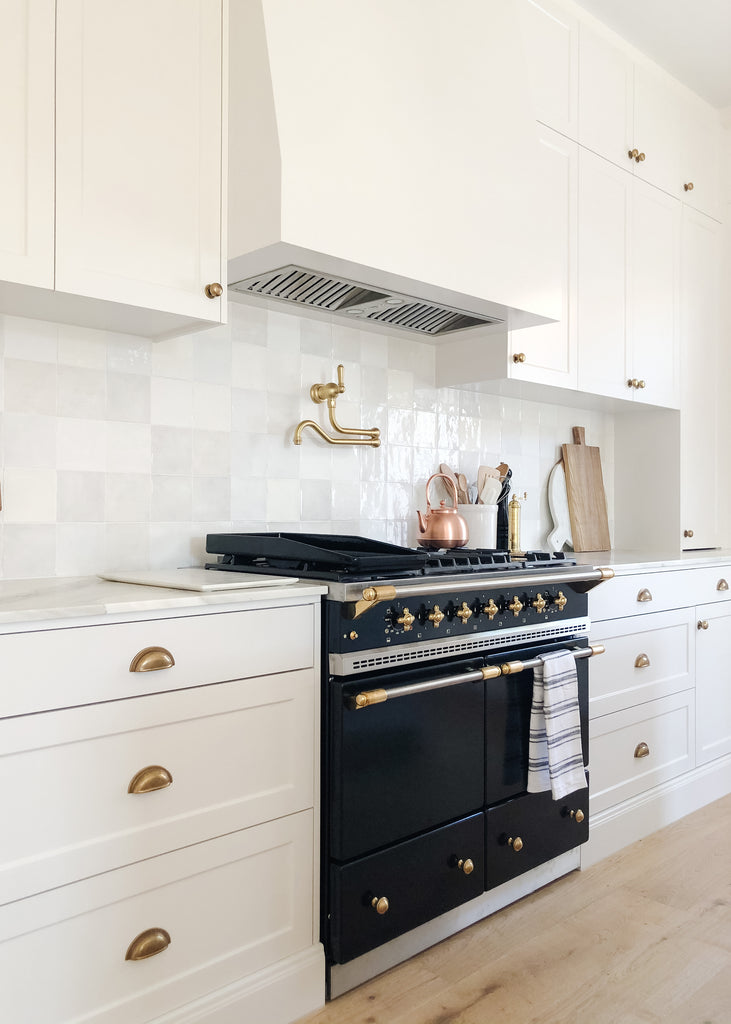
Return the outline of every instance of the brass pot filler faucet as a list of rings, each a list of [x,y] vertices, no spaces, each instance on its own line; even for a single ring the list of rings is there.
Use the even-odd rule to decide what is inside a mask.
[[[310,427],[329,444],[340,445],[368,445],[376,448],[380,446],[380,432],[378,428],[353,428],[341,427],[337,422],[335,416],[335,407],[337,396],[345,392],[344,375],[344,367],[341,363],[337,368],[338,382],[313,384],[310,390],[312,401],[318,404],[327,402],[330,422],[334,431],[341,436],[337,437],[330,436],[315,420],[304,420],[298,424],[294,432],[293,443],[300,446],[302,442],[302,433],[306,427]]]

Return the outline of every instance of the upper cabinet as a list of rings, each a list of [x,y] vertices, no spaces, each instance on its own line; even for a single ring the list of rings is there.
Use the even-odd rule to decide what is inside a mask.
[[[0,299],[4,282],[53,288],[54,120],[54,0],[0,0],[0,136],[3,150],[0,162]]]
[[[579,37],[579,143],[638,177],[712,216],[718,216],[720,128],[716,112],[653,65],[633,60],[631,54],[613,40],[581,24]]]
[[[222,322],[225,312],[223,238],[224,192],[223,0],[133,0],[122,5],[108,0],[57,0],[57,4],[35,0],[0,0],[2,13],[0,123],[11,143],[12,161],[3,161],[1,175],[10,176],[0,200],[1,247],[10,238],[9,252],[0,252],[0,275],[7,284],[0,285],[0,311],[154,336],[172,334]],[[30,248],[43,254],[30,263]]]
[[[578,138],[578,48],[579,28],[577,18],[550,0],[521,0],[520,8],[528,77],[531,86],[535,116],[538,121],[574,140]]]

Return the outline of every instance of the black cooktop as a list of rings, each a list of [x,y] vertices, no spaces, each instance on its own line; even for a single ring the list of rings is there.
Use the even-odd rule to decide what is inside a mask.
[[[459,548],[434,552],[419,548],[407,548],[357,536],[321,534],[265,532],[249,533],[208,534],[205,547],[209,554],[223,555],[223,561],[206,564],[209,569],[265,573],[335,581],[363,581],[380,579],[526,570],[551,566],[568,566],[576,563],[562,553],[527,552],[524,558],[515,561],[507,551]]]

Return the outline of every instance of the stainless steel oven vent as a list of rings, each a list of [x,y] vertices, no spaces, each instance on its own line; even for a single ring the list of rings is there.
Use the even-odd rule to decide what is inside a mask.
[[[447,306],[420,300],[412,296],[378,290],[341,277],[326,275],[295,265],[290,265],[229,284],[230,290],[292,302],[344,315],[350,319],[373,322],[434,337],[475,327],[503,323],[499,318],[475,315]]]

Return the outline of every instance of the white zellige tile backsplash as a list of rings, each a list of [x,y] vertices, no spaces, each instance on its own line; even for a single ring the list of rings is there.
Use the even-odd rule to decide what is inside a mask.
[[[587,442],[599,445],[612,520],[613,415],[434,386],[434,347],[425,343],[390,338],[288,312],[230,303],[227,326],[164,342],[14,317],[0,317],[2,511],[0,515],[0,574],[6,578],[82,575],[120,568],[164,568],[203,563],[206,532],[280,529],[356,533],[401,544],[416,543],[416,508],[425,509],[425,482],[445,461],[474,481],[479,463],[511,465],[516,491],[529,493],[522,516],[522,540],[526,547],[544,547],[551,525],[546,496],[547,477],[575,423],[587,427]],[[310,384],[335,380],[337,363],[344,363],[346,391],[337,404],[338,421],[347,426],[379,427],[381,448],[328,446],[308,430],[300,448],[291,443],[296,422],[311,417],[327,427],[327,410],[309,400]]]

